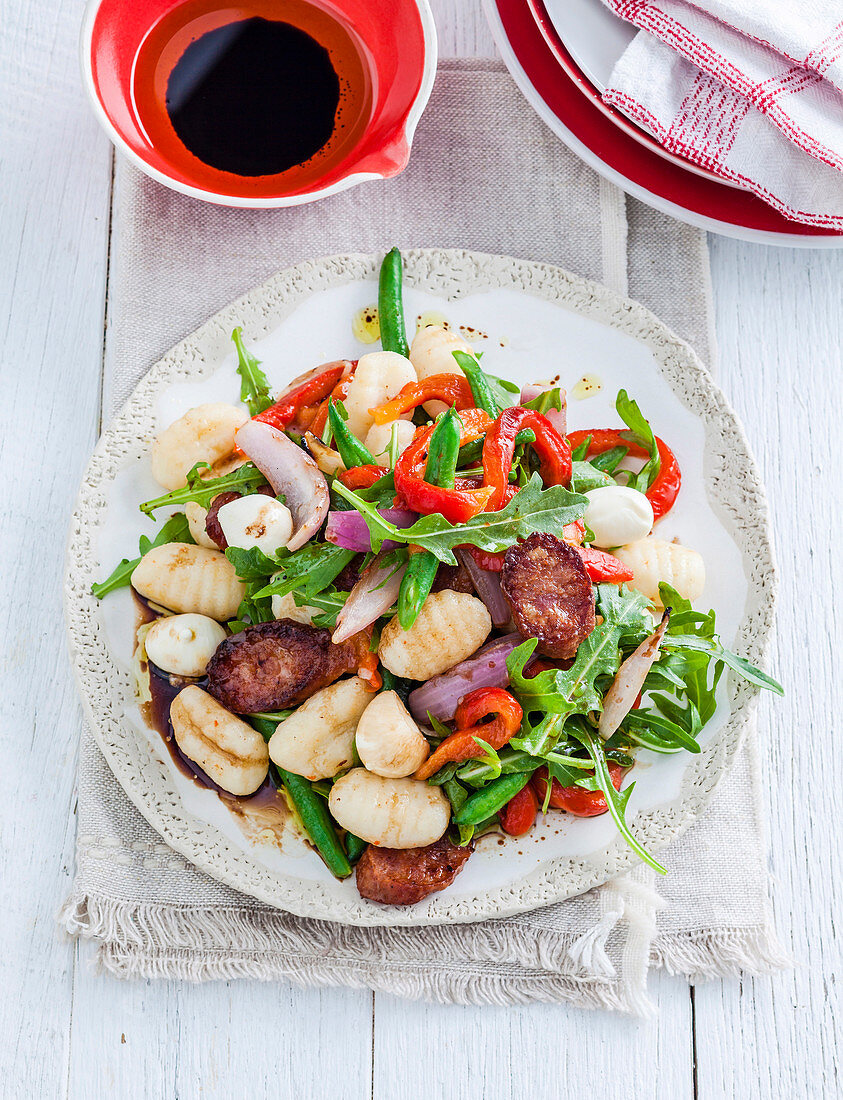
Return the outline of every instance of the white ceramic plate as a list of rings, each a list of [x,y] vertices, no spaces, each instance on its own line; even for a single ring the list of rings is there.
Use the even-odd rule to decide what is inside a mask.
[[[618,838],[608,816],[586,820],[551,813],[526,838],[484,841],[451,888],[412,908],[387,908],[359,898],[353,880],[339,883],[294,834],[280,846],[249,839],[217,795],[191,782],[175,767],[157,732],[147,727],[132,695],[130,669],[135,614],[128,590],[114,594],[100,604],[89,594],[92,580],[106,576],[119,558],[136,556],[139,533],[153,529],[137,510],[138,502],[160,492],[149,474],[149,447],[155,432],[191,406],[210,400],[236,400],[238,388],[229,332],[239,323],[275,387],[316,363],[365,352],[350,333],[353,313],[376,300],[377,258],[351,255],[309,263],[281,273],[214,317],[154,365],[98,444],[85,476],[71,528],[66,586],[66,609],[72,655],[87,716],[95,737],[127,795],[167,842],[203,870],[231,886],[293,913],[349,923],[399,925],[469,921],[522,911],[584,891],[632,865],[636,859]],[[682,538],[706,556],[709,578],[703,602],[718,609],[723,639],[756,663],[761,661],[772,617],[773,573],[763,494],[738,422],[693,352],[646,310],[599,286],[549,266],[465,252],[438,250],[406,253],[406,308],[408,319],[433,308],[486,335],[478,342],[489,370],[522,383],[559,375],[571,387],[586,369],[603,379],[600,394],[569,406],[571,428],[616,423],[612,404],[618,387],[627,387],[676,452],[683,471],[683,491],[659,533]],[[655,853],[700,814],[737,748],[756,693],[743,682],[724,687],[717,716],[704,731],[701,756],[640,754],[630,811],[636,834]]]

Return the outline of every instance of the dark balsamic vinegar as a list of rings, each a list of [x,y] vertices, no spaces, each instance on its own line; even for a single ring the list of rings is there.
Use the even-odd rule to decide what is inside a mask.
[[[308,160],[328,143],[334,131],[341,86],[327,49],[303,30],[288,23],[256,17],[225,24],[200,36],[188,46],[170,73],[166,94],[166,109],[176,134],[191,153],[213,168],[243,176],[261,176],[279,173]]]

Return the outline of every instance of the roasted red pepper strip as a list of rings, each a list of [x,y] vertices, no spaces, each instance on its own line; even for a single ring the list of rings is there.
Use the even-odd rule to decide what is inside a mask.
[[[357,670],[357,674],[369,690],[373,692],[379,691],[383,683],[383,679],[379,669],[379,665],[377,653],[367,652],[361,660]]]
[[[563,787],[555,777],[552,781],[549,803],[550,808],[564,810],[575,816],[586,817],[597,816],[609,811],[603,791],[589,791],[577,786]],[[534,773],[531,782],[535,789],[540,805],[544,804],[547,786],[547,768],[540,768]],[[616,763],[609,761],[608,766],[611,780],[616,790],[620,790],[625,770]]]
[[[503,505],[509,484],[508,479],[512,464],[516,436],[521,429],[531,428],[536,436],[535,441],[531,445],[540,458],[540,472],[545,485],[564,485],[570,481],[572,471],[571,452],[567,440],[557,432],[547,418],[535,410],[515,406],[504,410],[487,431],[483,449],[484,485],[492,487],[493,493],[487,506],[488,511],[498,511]]]
[[[254,419],[268,423],[282,431],[291,423],[298,413],[306,407],[316,405],[328,397],[345,372],[357,365],[348,360],[341,360],[326,365],[325,370],[295,387],[267,409],[257,415]]]
[[[529,783],[510,800],[499,813],[499,817],[503,831],[512,836],[521,836],[526,834],[534,825],[538,810],[537,795]]]
[[[453,524],[463,523],[485,509],[491,493],[488,488],[468,487],[467,479],[457,479],[453,489],[432,485],[424,480],[429,441],[434,429],[434,424],[418,430],[412,442],[399,458],[394,471],[396,494],[409,509],[425,515],[439,513]],[[470,408],[461,412],[461,445],[485,433],[490,421],[488,415],[480,409]]]
[[[656,478],[646,493],[653,509],[654,519],[659,519],[670,510],[678,494],[681,484],[681,473],[675,454],[660,437],[655,437],[660,459],[660,469]],[[617,446],[625,446],[634,457],[649,458],[649,453],[646,448],[624,437],[629,433],[622,429],[594,429],[571,432],[567,437],[572,451],[577,449],[588,437],[592,437],[587,452],[587,457],[605,452]]]
[[[456,731],[444,740],[416,773],[416,779],[426,780],[448,762],[472,759],[483,755],[484,750],[474,738],[479,737],[496,750],[501,748],[519,731],[522,715],[522,708],[515,698],[508,692],[500,688],[480,688],[467,694],[457,708],[455,716]],[[492,716],[490,721],[482,724],[482,719]]]
[[[585,567],[589,577],[594,583],[604,583],[621,584],[633,580],[634,574],[628,567],[617,558],[612,555],[596,549],[577,546],[576,549]]]
[[[353,377],[353,370],[338,383],[320,405],[310,428],[314,435],[321,437],[327,422],[329,404],[332,398],[342,401],[347,395],[349,387]]]
[[[383,424],[392,421],[429,400],[438,400],[454,407],[459,411],[474,407],[475,401],[468,381],[464,376],[453,374],[440,374],[429,376],[418,383],[409,383],[403,387],[397,396],[379,407],[369,410],[374,417],[375,424]]]
[[[367,464],[353,467],[348,470],[342,472],[338,475],[341,482],[349,489],[356,490],[369,488],[377,481],[388,473],[388,469],[383,466]]]

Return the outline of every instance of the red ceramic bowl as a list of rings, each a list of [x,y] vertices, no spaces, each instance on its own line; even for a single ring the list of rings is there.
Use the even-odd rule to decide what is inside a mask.
[[[282,207],[310,202],[368,180],[387,178],[400,173],[408,162],[413,133],[431,92],[436,70],[437,52],[435,28],[427,0],[251,0],[215,6],[204,0],[89,0],[83,23],[81,43],[83,78],[98,118],[115,145],[151,177],[180,192],[217,204],[240,207]],[[222,24],[255,16],[281,20],[303,28],[329,50],[341,77],[350,71],[355,92],[354,109],[340,140],[333,141],[306,163],[275,175],[245,177],[211,167],[191,154],[179,140],[163,106],[163,89],[170,71],[192,39]]]

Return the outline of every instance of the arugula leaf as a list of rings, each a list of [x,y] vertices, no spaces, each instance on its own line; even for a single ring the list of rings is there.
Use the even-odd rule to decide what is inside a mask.
[[[589,460],[592,466],[610,475],[613,475],[619,464],[629,453],[629,447],[619,445],[608,450],[600,454],[592,456]]]
[[[188,473],[186,486],[140,504],[140,510],[145,514],[151,516],[153,512],[163,507],[195,502],[208,509],[215,496],[223,492],[233,490],[243,493],[251,492],[266,483],[266,478],[253,464],[248,462],[222,477],[203,479],[200,475],[200,471],[210,469],[207,463],[199,462]]]
[[[266,577],[271,576],[279,570],[279,558],[266,555],[260,548],[254,547],[247,549],[236,547],[228,547],[225,552],[227,558],[235,568],[238,578],[245,582],[265,581]]]
[[[630,847],[645,862],[661,874],[667,874],[666,869],[645,850],[630,831],[625,819],[626,808],[631,794],[635,786],[634,782],[622,792],[616,791],[611,779],[603,747],[594,733],[583,727],[575,734],[587,750],[594,765],[595,789],[599,789],[603,792],[609,811],[621,835]]]
[[[350,593],[338,591],[332,586],[320,593],[313,594],[309,597],[304,597],[300,592],[294,591],[293,596],[297,606],[307,605],[321,609],[322,614],[314,615],[312,619],[313,625],[320,628],[334,630],[336,626],[337,615],[347,600]]]
[[[543,391],[531,400],[521,403],[523,407],[537,411],[543,415],[553,409],[562,410],[563,406],[561,390],[558,386]]]
[[[241,379],[240,399],[246,404],[252,417],[264,411],[274,403],[270,391],[268,382],[260,366],[260,361],[244,347],[242,335],[242,328],[238,326],[232,332],[232,339],[237,350],[238,360],[237,372]]]
[[[354,552],[329,543],[312,543],[307,544],[299,550],[281,560],[275,568],[276,572],[271,581],[255,593],[257,598],[278,595],[282,596],[294,591],[300,592],[304,602],[309,603],[312,598],[328,587],[355,556]]]
[[[579,646],[573,665],[567,670],[547,670],[529,679],[523,675],[524,669],[538,643],[536,638],[527,640],[516,648],[507,659],[511,685],[517,694],[524,710],[564,716],[602,710],[603,700],[595,682],[599,675],[614,676],[620,665],[622,655],[620,645],[622,639],[636,637],[649,629],[651,622],[648,612],[649,603],[642,594],[625,586],[599,585],[598,590],[598,604],[603,620]]]
[[[453,525],[439,514],[424,516],[408,528],[400,529],[383,518],[373,506],[338,481],[333,484],[334,491],[350,502],[365,519],[370,531],[373,551],[377,552],[385,539],[407,544],[415,544],[432,553],[438,560],[450,565],[457,564],[452,548],[468,543],[493,553],[504,550],[518,539],[536,531],[559,535],[565,525],[583,516],[588,498],[559,486],[544,489],[539,475],[535,474],[501,511],[478,514],[463,524]]]
[[[612,486],[616,484],[610,474],[600,469],[590,461],[575,460],[572,464],[572,474],[570,484],[571,491],[579,493],[586,493],[591,490],[605,486]]]
[[[624,434],[631,440],[646,448],[649,456],[648,461],[637,474],[630,475],[628,485],[643,492],[650,487],[660,471],[660,458],[654,434],[650,425],[635,402],[623,388],[618,394],[616,401],[616,409],[621,418],[631,431]]]
[[[105,581],[92,584],[91,591],[96,598],[101,599],[111,592],[130,585],[132,574],[143,556],[151,549],[172,542],[193,544],[194,540],[191,535],[185,514],[180,512],[173,515],[161,528],[154,539],[150,540],[145,534],[141,536],[139,542],[139,557],[131,560],[124,558]]]

